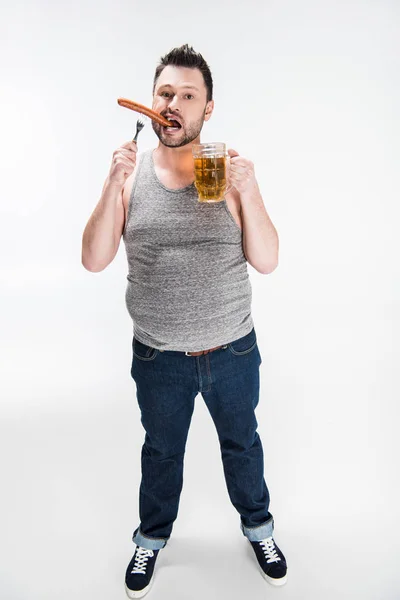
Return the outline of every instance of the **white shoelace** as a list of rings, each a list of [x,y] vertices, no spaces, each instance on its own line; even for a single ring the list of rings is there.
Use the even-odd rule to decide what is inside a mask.
[[[138,546],[135,558],[134,565],[133,569],[132,569],[131,573],[139,573],[144,574],[147,566],[147,562],[148,558],[154,556],[154,552],[150,549],[148,549]]]
[[[272,537],[269,537],[259,542],[263,550],[268,563],[275,562],[277,562],[282,559],[279,557],[275,548],[275,546],[274,541]]]

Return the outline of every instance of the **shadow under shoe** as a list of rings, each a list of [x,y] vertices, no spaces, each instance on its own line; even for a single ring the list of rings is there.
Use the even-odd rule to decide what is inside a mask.
[[[125,576],[125,590],[129,598],[134,599],[143,597],[150,589],[154,579],[153,577],[155,564],[160,550],[151,550],[137,545],[133,556],[127,568]]]
[[[271,584],[277,586],[284,585],[287,580],[287,564],[285,558],[272,536],[260,541],[250,541],[257,558],[258,563],[261,568],[263,577]]]

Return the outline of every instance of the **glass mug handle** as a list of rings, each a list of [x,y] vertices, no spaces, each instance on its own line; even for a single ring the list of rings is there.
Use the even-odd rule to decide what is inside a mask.
[[[230,184],[228,188],[225,190],[224,195],[228,194],[234,187],[234,185]],[[230,158],[228,152],[226,152],[225,155],[226,158]]]

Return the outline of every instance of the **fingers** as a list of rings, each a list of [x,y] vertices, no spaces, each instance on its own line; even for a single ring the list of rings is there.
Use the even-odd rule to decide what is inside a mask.
[[[123,144],[123,145],[113,152],[112,161],[109,174],[110,180],[120,185],[125,183],[125,181],[135,169],[137,156],[137,147],[136,142],[129,141]]]
[[[136,163],[136,159],[133,159],[120,152],[117,151],[113,156],[113,164],[116,165],[122,164],[132,170],[135,167]]]
[[[243,165],[237,164],[231,162],[230,167],[230,172],[233,173],[239,174],[239,175],[250,171],[249,167],[247,165]]]
[[[133,159],[136,159],[137,152],[123,147],[119,148],[114,152],[114,154],[118,153],[122,155],[126,156]]]
[[[122,158],[120,157],[125,157],[130,160],[133,160],[134,164],[136,162],[137,152],[136,148],[133,149],[132,146],[135,146],[135,143],[129,142],[128,142],[115,150],[113,154],[113,160],[117,157]]]
[[[126,148],[121,147],[113,153],[112,164],[112,170],[117,169],[122,169],[126,172],[131,173],[135,167],[136,163],[136,153]]]
[[[242,175],[248,173],[246,174],[251,174],[254,169],[254,164],[249,160],[244,158],[237,155],[232,157],[228,159],[230,171],[234,174]]]
[[[121,148],[125,148],[136,153],[137,151],[137,143],[132,141],[131,141],[124,143],[121,147]]]

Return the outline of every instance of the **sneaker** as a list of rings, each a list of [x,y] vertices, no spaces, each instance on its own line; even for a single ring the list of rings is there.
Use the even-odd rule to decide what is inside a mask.
[[[129,598],[133,599],[142,597],[149,591],[153,581],[153,575],[155,564],[159,551],[144,548],[137,545],[133,556],[127,568],[125,578],[125,589]]]
[[[283,554],[276,544],[272,536],[259,541],[250,541],[257,558],[259,564],[261,568],[263,577],[270,583],[276,586],[284,585],[287,580],[287,566],[285,558]]]

